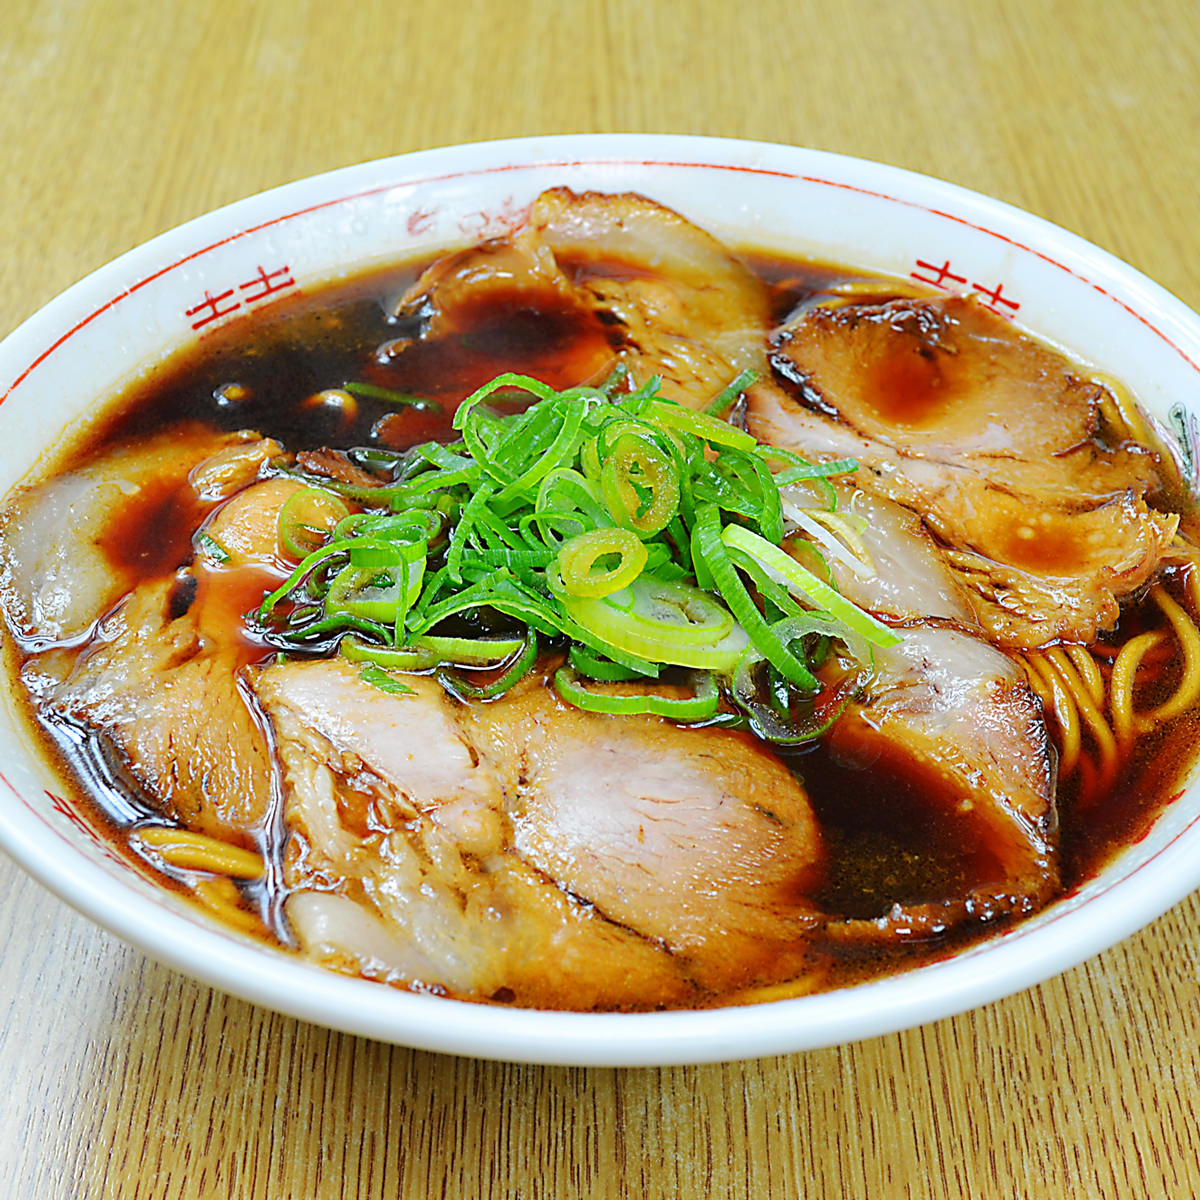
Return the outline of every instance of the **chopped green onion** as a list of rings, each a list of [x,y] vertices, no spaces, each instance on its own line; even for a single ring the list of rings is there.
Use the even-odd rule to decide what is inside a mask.
[[[578,673],[600,681],[615,682],[623,682],[645,677],[640,672],[595,654],[587,647],[573,642],[569,649],[568,658],[571,665]]]
[[[371,398],[400,406],[409,406],[442,412],[442,405],[436,401],[365,382],[348,382],[343,385],[344,390],[356,396]]]
[[[482,699],[491,699],[504,693],[532,671],[538,656],[538,637],[531,627],[527,632],[525,642],[519,653],[501,675],[487,685],[477,685],[457,674],[445,669],[439,673],[439,679],[450,685],[449,689],[467,698]]]
[[[749,641],[753,642],[775,668],[796,687],[808,694],[816,693],[819,686],[811,670],[788,649],[762,617],[742,583],[727,553],[716,506],[710,503],[698,510],[694,535],[699,555],[705,562],[716,587],[747,634]],[[726,530],[742,527],[727,525]]]
[[[450,578],[455,582],[461,582],[461,563],[463,550],[477,520],[494,491],[493,486],[484,480],[479,486],[460,514],[458,523],[451,537],[446,558],[446,565]]]
[[[826,733],[842,714],[861,684],[861,676],[856,674],[847,676],[815,697],[803,700],[794,706],[789,703],[780,711],[773,695],[767,703],[763,701],[756,674],[766,663],[766,658],[752,645],[740,661],[730,683],[730,697],[745,715],[752,731],[763,740],[782,746],[798,746],[812,741]],[[775,629],[782,639],[788,641],[809,631],[790,622],[781,622]],[[803,709],[800,714],[793,709]]]
[[[720,537],[726,546],[735,547],[752,556],[769,569],[777,573],[791,590],[805,595],[845,625],[878,648],[885,648],[899,644],[902,636],[842,596],[833,586],[823,581],[802,566],[784,550],[742,527],[732,525],[725,528]]]
[[[199,550],[208,558],[219,565],[230,561],[231,555],[218,541],[206,532],[201,531],[196,537],[196,544]]]
[[[704,410],[706,414],[715,417],[721,417],[748,388],[752,386],[758,377],[756,372],[750,369],[744,370],[709,403]]]
[[[559,391],[527,375],[501,374],[459,405],[452,424],[462,440],[355,458],[381,477],[378,487],[314,478],[286,465],[281,471],[310,485],[286,515],[294,553],[308,551],[284,583],[265,598],[254,616],[271,644],[303,649],[338,641],[342,655],[377,671],[437,671],[447,689],[469,699],[497,696],[533,670],[540,645],[568,656],[554,680],[560,697],[593,711],[651,713],[679,720],[711,719],[724,692],[748,715],[724,714],[781,739],[805,736],[826,717],[828,687],[821,683],[844,658],[835,648],[841,642],[864,664],[898,636],[780,548],[787,529],[802,524],[819,567],[820,550],[851,555],[858,549],[854,515],[839,511],[831,477],[857,467],[851,460],[813,465],[787,451],[766,447],[717,417],[755,378],[745,371],[713,400],[710,412],[695,412],[659,396],[657,378],[621,394],[622,379]],[[655,679],[668,666],[704,672],[693,698],[648,685],[641,689],[588,686]],[[499,391],[525,394],[525,408],[505,416],[483,403]],[[829,510],[810,509],[794,492],[781,497],[781,487],[817,489]],[[481,686],[469,674],[482,667],[499,673]]]
[[[745,450],[749,450],[757,445],[755,438],[750,434],[738,429],[715,417],[700,413],[660,400],[656,400],[649,406],[648,415],[667,427],[688,432],[715,446],[727,446]]]
[[[477,666],[497,666],[517,653],[524,645],[523,639],[510,637],[461,638],[428,635],[417,640],[417,644],[442,656],[440,661]]]
[[[512,658],[526,644],[522,638],[481,638],[477,639],[428,636],[413,639],[409,645],[400,647],[378,645],[351,634],[341,640],[340,649],[343,656],[354,662],[373,662],[380,666],[397,670],[420,671],[449,664],[477,667],[495,667]]]
[[[600,480],[603,496],[613,520],[643,537],[651,537],[665,528],[678,512],[680,493],[679,474],[670,457],[650,440],[628,433],[618,438],[601,467]]]
[[[570,704],[587,711],[609,714],[630,715],[656,715],[678,721],[701,721],[716,713],[720,702],[718,690],[711,674],[706,672],[698,672],[694,696],[674,697],[651,692],[635,693],[595,692],[586,687],[570,667],[561,667],[554,675],[554,685],[559,695]]]
[[[626,607],[620,606],[617,595],[601,599],[562,595],[561,602],[568,614],[612,658],[615,652],[659,663],[729,672],[746,646],[746,635],[735,623],[731,614],[706,593],[687,584],[666,584],[639,580],[635,586],[637,594]]]
[[[396,695],[416,695],[415,690],[396,679],[380,666],[373,663],[366,663],[361,666],[359,674],[364,681],[384,692]]]
[[[557,556],[557,568],[564,587],[572,596],[603,597],[615,592],[634,582],[646,565],[648,553],[644,544],[633,532],[623,529],[609,528],[593,530],[574,536],[563,545]],[[618,558],[613,566],[597,571],[596,563],[606,556]]]
[[[318,488],[307,487],[294,493],[286,500],[279,513],[277,537],[280,545],[286,553],[300,559],[321,546],[333,529],[351,513],[343,500],[335,494]]]

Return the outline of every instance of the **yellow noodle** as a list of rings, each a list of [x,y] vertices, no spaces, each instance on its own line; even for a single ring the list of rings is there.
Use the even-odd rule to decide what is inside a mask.
[[[1027,659],[1021,658],[1021,662],[1032,690],[1038,695],[1046,712],[1050,714],[1053,710],[1053,692],[1039,673]]]
[[[1135,636],[1125,643],[1113,664],[1110,680],[1110,706],[1114,732],[1122,749],[1128,749],[1136,733],[1144,731],[1145,721],[1139,718],[1134,709],[1134,689],[1138,670],[1146,654],[1163,641],[1163,634],[1159,631],[1152,631]]]
[[[1075,666],[1089,693],[1097,705],[1103,705],[1105,698],[1105,683],[1095,659],[1085,646],[1073,644],[1064,648]]]
[[[1070,775],[1078,765],[1081,748],[1081,727],[1079,710],[1065,683],[1042,653],[1026,654],[1026,661],[1038,675],[1052,696],[1051,708],[1062,732],[1059,766],[1060,773],[1065,777]]]
[[[1137,682],[1148,655],[1164,645],[1165,633],[1155,630],[1131,638],[1114,657],[1107,686],[1095,657],[1084,646],[1052,647],[1025,655],[1026,672],[1047,710],[1053,712],[1061,731],[1060,770],[1065,777],[1079,770],[1079,796],[1084,804],[1113,785],[1124,753],[1128,751],[1136,736],[1182,714],[1200,701],[1200,630],[1192,616],[1169,595],[1161,584],[1151,589],[1151,595],[1168,620],[1183,656],[1179,682],[1170,698],[1149,712],[1138,712],[1135,705]],[[1190,603],[1200,610],[1200,572],[1191,569],[1185,577]],[[1083,731],[1096,748],[1099,760],[1093,762],[1083,755]]]
[[[258,854],[193,831],[171,827],[153,826],[139,829],[137,835],[143,844],[155,850],[167,864],[182,869],[199,870],[246,879],[257,878],[264,873],[264,862]]]
[[[263,933],[263,926],[258,917],[240,906],[240,893],[229,878],[219,878],[199,881],[194,888],[195,896],[224,923],[246,932]]]
[[[1191,617],[1166,591],[1161,584],[1151,589],[1151,595],[1171,623],[1184,655],[1184,663],[1181,669],[1180,681],[1174,694],[1166,701],[1150,712],[1149,717],[1156,723],[1175,718],[1192,707],[1200,696],[1200,633]]]
[[[1068,689],[1081,715],[1085,716],[1089,701],[1094,707],[1095,697],[1063,646],[1050,646],[1043,649],[1042,653],[1046,659],[1057,672]],[[1101,718],[1101,723],[1108,729],[1107,722]]]
[[[1115,780],[1119,763],[1119,755],[1115,737],[1102,712],[1061,647],[1054,647],[1045,652],[1047,661],[1059,676],[1070,693],[1079,714],[1099,748],[1100,758],[1099,786],[1105,788]]]

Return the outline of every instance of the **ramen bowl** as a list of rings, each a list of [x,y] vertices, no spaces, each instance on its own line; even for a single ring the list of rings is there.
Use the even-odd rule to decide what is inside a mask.
[[[1121,380],[1137,396],[1195,485],[1193,453],[1200,376],[1200,319],[1168,293],[1111,255],[1033,216],[946,183],[865,161],[785,146],[672,136],[564,136],[451,147],[366,164],[290,184],[198,218],[120,257],[63,293],[0,343],[0,494],[24,479],[75,423],[189,344],[293,296],[520,228],[533,198],[546,188],[641,193],[676,209],[729,244],[851,266],[953,292],[969,292],[1089,368]],[[322,970],[222,927],[115,850],[92,812],[66,793],[10,695],[0,723],[0,846],[62,900],[159,960],[213,986],[298,1018],[407,1046],[515,1061],[612,1066],[716,1061],[798,1051],[875,1036],[956,1014],[1036,984],[1115,943],[1167,910],[1200,884],[1200,793],[1194,769],[1133,842],[1034,917],[937,961],[837,991],[746,1006],[644,1013],[587,1013],[522,1010],[417,994]]]

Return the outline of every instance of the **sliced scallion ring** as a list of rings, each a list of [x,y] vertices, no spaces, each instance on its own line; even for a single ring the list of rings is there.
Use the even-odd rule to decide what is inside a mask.
[[[588,688],[572,668],[563,666],[554,675],[554,686],[559,695],[569,703],[585,711],[621,715],[654,715],[678,721],[699,721],[715,715],[720,703],[719,692],[711,674],[707,672],[698,672],[695,677],[695,691],[693,696],[675,697],[649,691],[643,693],[597,692]]]
[[[571,666],[580,674],[599,681],[612,682],[623,682],[646,677],[640,672],[595,654],[588,648],[575,642],[569,648],[568,659]]]
[[[715,632],[712,625],[705,626],[705,636],[698,636],[696,627],[679,618],[679,609],[671,616],[656,619],[618,608],[601,599],[563,596],[560,601],[569,615],[609,656],[630,655],[652,662],[725,672],[732,670],[748,641],[745,632],[729,617],[722,633]]]
[[[794,706],[789,703],[783,713],[770,700],[763,700],[756,673],[769,666],[765,657],[755,646],[749,646],[730,680],[729,694],[734,703],[743,713],[755,735],[778,746],[799,746],[810,742],[825,734],[840,717],[861,685],[862,673],[847,675],[831,687],[825,688],[814,697],[799,697]],[[821,630],[807,619],[779,622],[775,627],[777,635],[786,642]]]
[[[340,522],[350,514],[350,509],[336,493],[307,486],[288,497],[279,512],[277,535],[280,547],[289,555],[301,559],[321,546]]]
[[[475,667],[495,667],[512,658],[525,644],[524,639],[505,637],[464,638],[429,636],[417,638],[407,645],[394,647],[375,645],[352,634],[341,641],[340,652],[350,660],[358,662],[371,661],[383,666],[403,670],[424,670],[441,665],[454,664]]]
[[[527,632],[525,641],[518,654],[500,676],[486,685],[478,685],[445,667],[438,675],[439,679],[453,691],[466,698],[481,699],[491,699],[502,695],[527,675],[534,667],[538,654],[538,637],[531,627]]]
[[[559,549],[556,565],[565,590],[573,596],[602,597],[626,587],[638,578],[646,564],[648,553],[642,541],[631,530],[616,528],[590,530],[572,537]],[[599,560],[614,557],[618,560],[614,565],[596,570]]]
[[[678,511],[680,496],[679,471],[669,454],[651,440],[631,433],[619,436],[601,467],[600,482],[604,498],[613,520],[643,537],[651,537],[666,527]]]

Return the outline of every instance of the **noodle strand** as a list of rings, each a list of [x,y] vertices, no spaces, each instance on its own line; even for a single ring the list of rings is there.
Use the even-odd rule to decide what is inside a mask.
[[[235,884],[228,878],[200,880],[193,889],[195,896],[224,923],[246,933],[264,933],[264,927],[258,917],[241,906],[241,897]]]
[[[1179,684],[1174,694],[1166,701],[1150,712],[1149,717],[1155,724],[1172,719],[1180,715],[1193,705],[1200,696],[1200,634],[1192,618],[1166,591],[1161,584],[1151,589],[1151,595],[1170,622],[1184,654],[1184,660]],[[1195,571],[1189,573],[1189,580],[1195,577]]]
[[[1074,665],[1093,700],[1098,705],[1103,705],[1106,691],[1104,680],[1095,658],[1084,645],[1073,644],[1065,647],[1066,652]]]
[[[1063,681],[1079,716],[1087,727],[1099,750],[1100,760],[1094,786],[1089,786],[1086,793],[1089,800],[1095,798],[1095,788],[1106,789],[1115,780],[1119,767],[1119,754],[1116,740],[1111,729],[1084,682],[1061,647],[1054,647],[1045,652],[1048,663]]]
[[[1032,653],[1025,656],[1025,660],[1031,670],[1038,675],[1044,687],[1051,695],[1050,707],[1060,727],[1062,739],[1059,768],[1064,777],[1072,774],[1078,764],[1082,742],[1079,711],[1064,681],[1042,653]]]
[[[259,878],[265,871],[263,860],[257,853],[221,841],[204,834],[181,828],[161,826],[147,826],[138,830],[137,835],[143,844],[152,849],[169,865],[183,870],[198,870],[241,879]]]
[[[1118,649],[1100,644],[1092,648],[1081,645],[1053,646],[1025,653],[1022,660],[1028,680],[1048,713],[1052,713],[1060,730],[1060,772],[1065,779],[1078,771],[1080,804],[1086,806],[1111,787],[1136,737],[1182,715],[1200,702],[1200,630],[1195,619],[1160,583],[1151,588],[1149,595],[1169,623],[1171,638],[1161,628],[1134,635]],[[1148,671],[1152,679],[1182,656],[1172,695],[1151,710],[1139,712],[1136,706],[1137,688]],[[1190,608],[1200,612],[1200,569],[1193,566],[1182,575]],[[1085,732],[1087,744],[1094,747],[1095,758],[1085,752]]]
[[[1134,690],[1137,673],[1147,653],[1162,643],[1164,635],[1158,631],[1151,631],[1134,637],[1123,645],[1113,664],[1110,680],[1110,708],[1115,736],[1124,751],[1131,746],[1136,733],[1144,731],[1144,719],[1139,719],[1134,709]]]

